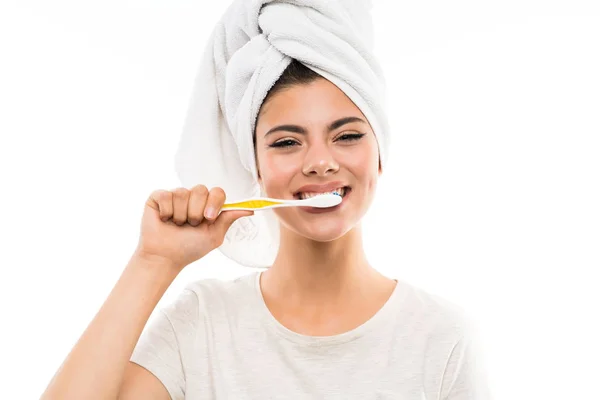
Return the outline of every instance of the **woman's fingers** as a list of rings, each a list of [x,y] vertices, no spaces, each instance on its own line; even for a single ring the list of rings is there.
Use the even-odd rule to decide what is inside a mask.
[[[180,187],[170,191],[162,190],[158,190],[152,193],[151,197],[158,207],[160,217],[163,222],[171,218],[176,225],[181,226],[187,223],[193,226],[197,226],[204,220],[211,225],[216,219],[220,210],[224,203],[226,198],[224,190],[219,187],[214,187],[209,191],[205,185],[197,185],[190,190]]]
[[[202,221],[204,217],[204,210],[206,205],[209,192],[206,186],[200,184],[195,186],[191,190],[190,196],[188,204],[187,215],[187,221],[190,225],[195,226],[199,225]]]
[[[187,220],[188,204],[190,193],[189,189],[182,188],[178,188],[172,191],[173,195],[173,222],[180,226],[186,223]]]
[[[151,193],[149,200],[147,204],[158,211],[159,217],[162,221],[166,221],[173,216],[173,211],[172,192],[165,190],[156,190]]]
[[[225,201],[225,193],[223,189],[219,187],[215,187],[210,190],[208,196],[206,206],[204,210],[204,216],[208,223],[211,224],[214,222],[218,215],[218,213]]]

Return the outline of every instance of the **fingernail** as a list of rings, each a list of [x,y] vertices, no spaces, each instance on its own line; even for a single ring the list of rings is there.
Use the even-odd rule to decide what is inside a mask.
[[[206,218],[212,219],[215,215],[215,209],[211,207],[209,207],[205,210],[205,214]]]

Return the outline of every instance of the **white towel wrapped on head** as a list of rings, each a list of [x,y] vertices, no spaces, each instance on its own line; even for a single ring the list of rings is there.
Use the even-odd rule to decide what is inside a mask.
[[[370,0],[235,0],[217,24],[207,44],[194,84],[191,100],[175,158],[176,171],[183,187],[190,188],[198,184],[223,188],[229,202],[265,195],[258,184],[253,140],[256,118],[264,97],[292,60],[296,59],[340,88],[357,106],[366,117],[374,132],[379,146],[382,170],[385,166],[389,145],[389,136],[384,99],[384,78],[380,67],[372,52],[373,42]],[[233,223],[219,249],[229,258],[245,266],[254,267],[269,267],[274,260],[279,246],[279,229],[278,222],[272,210],[255,212],[255,216],[239,219]]]

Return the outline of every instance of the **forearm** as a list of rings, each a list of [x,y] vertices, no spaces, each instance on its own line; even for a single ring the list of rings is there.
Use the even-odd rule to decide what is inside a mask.
[[[144,260],[134,255],[131,259],[103,305],[71,351],[55,375],[41,398],[42,400],[97,399],[116,399],[126,367],[137,342],[152,312],[177,274],[174,269],[157,261]]]

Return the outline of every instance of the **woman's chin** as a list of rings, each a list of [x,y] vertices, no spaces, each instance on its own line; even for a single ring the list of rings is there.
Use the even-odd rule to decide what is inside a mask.
[[[297,232],[306,237],[312,240],[322,242],[327,242],[332,241],[338,239],[346,234],[350,229],[346,225],[338,224],[323,224],[319,226],[305,226],[301,229],[297,230]]]
[[[284,227],[298,235],[316,241],[323,242],[327,242],[335,240],[347,234],[353,227],[356,221],[349,221],[347,216],[345,219],[338,215],[316,214],[310,214],[303,211],[293,213],[283,208],[281,210],[280,221]]]

